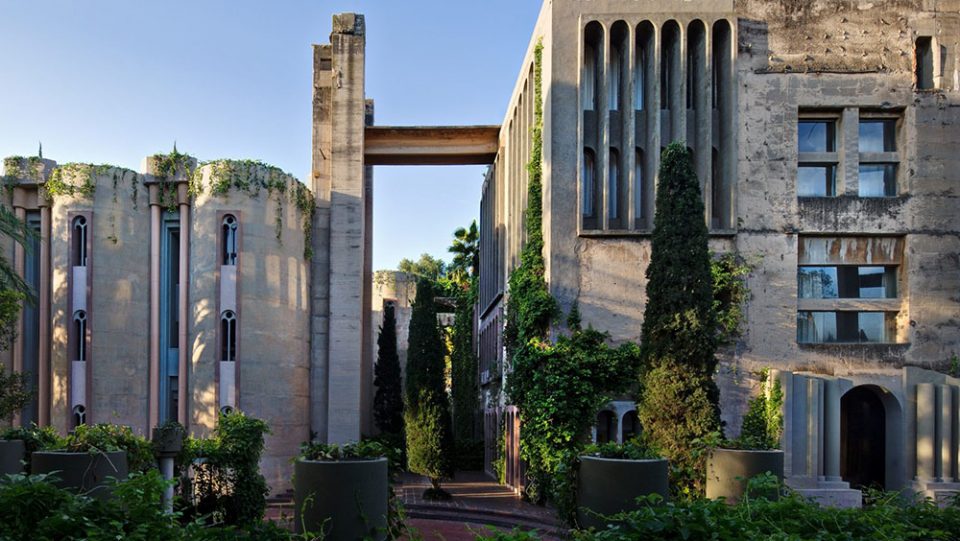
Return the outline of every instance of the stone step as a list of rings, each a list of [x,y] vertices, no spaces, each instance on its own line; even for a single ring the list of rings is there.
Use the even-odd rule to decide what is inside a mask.
[[[449,521],[454,522],[463,522],[482,526],[486,525],[509,529],[518,528],[525,530],[536,530],[544,535],[560,537],[564,536],[569,532],[562,524],[553,521],[547,522],[536,517],[505,512],[501,511],[477,510],[465,508],[443,507],[427,505],[412,504],[405,506],[407,516],[420,519]]]

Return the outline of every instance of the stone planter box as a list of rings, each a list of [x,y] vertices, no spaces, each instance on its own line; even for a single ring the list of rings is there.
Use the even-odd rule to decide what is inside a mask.
[[[126,452],[122,451],[101,453],[86,453],[58,451],[38,451],[31,455],[32,474],[43,474],[55,472],[59,479],[55,484],[62,488],[74,490],[102,499],[110,496],[110,492],[106,486],[109,477],[121,480],[128,476],[128,466]]]
[[[23,473],[23,466],[21,462],[25,457],[25,443],[21,440],[0,440],[0,475]]]
[[[581,526],[603,528],[607,523],[596,514],[609,516],[624,511],[638,509],[636,498],[651,494],[660,494],[665,500],[669,497],[668,466],[668,459],[631,460],[581,456],[577,491],[578,521]]]
[[[184,435],[184,431],[178,430],[153,428],[152,433],[152,441],[155,452],[161,455],[175,455],[179,454],[183,447]]]
[[[379,540],[385,539],[387,522],[388,476],[388,463],[386,458],[370,460],[313,461],[297,459],[294,466],[294,489],[295,525],[299,534],[304,530],[315,532],[323,531],[325,541],[352,541],[369,538]]]
[[[782,484],[784,467],[784,454],[782,450],[741,450],[717,448],[711,451],[707,464],[706,497],[710,499],[725,498],[726,502],[733,504],[739,501],[745,492],[747,480],[770,471]],[[778,497],[776,490],[771,490],[764,493],[755,493],[754,495],[774,499]]]

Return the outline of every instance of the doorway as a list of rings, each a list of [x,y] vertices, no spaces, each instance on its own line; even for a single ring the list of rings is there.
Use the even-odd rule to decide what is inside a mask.
[[[887,431],[887,413],[881,398],[875,390],[866,386],[859,386],[848,391],[841,399],[841,453],[840,462],[842,479],[850,483],[851,487],[856,489],[871,488],[885,489],[887,485],[886,473]]]

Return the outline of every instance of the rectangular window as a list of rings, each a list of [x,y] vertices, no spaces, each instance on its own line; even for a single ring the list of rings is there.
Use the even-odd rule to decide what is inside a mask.
[[[917,90],[930,90],[934,89],[934,72],[933,59],[932,38],[928,36],[917,37],[915,45],[915,82]]]
[[[842,311],[832,312],[810,311],[799,311],[797,317],[798,343],[889,343],[895,341],[895,312],[856,312]]]
[[[888,197],[897,195],[896,190],[896,172],[897,164],[887,163],[882,164],[876,163],[871,164],[861,164],[859,167],[859,190],[858,195],[861,197]]]
[[[895,133],[896,135],[896,120],[892,119],[861,119],[859,125],[859,150],[861,153],[866,152],[896,152]]]
[[[897,266],[803,266],[798,269],[798,294],[801,299],[836,299],[840,298],[881,299],[890,299],[897,298]]]
[[[797,136],[798,159],[797,192],[798,197],[833,197],[837,194],[836,175],[839,161],[836,142],[837,122],[831,119],[800,119],[798,123]]]

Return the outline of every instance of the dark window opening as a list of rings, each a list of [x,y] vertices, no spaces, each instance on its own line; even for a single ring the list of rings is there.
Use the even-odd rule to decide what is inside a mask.
[[[915,62],[916,66],[915,79],[916,86],[918,90],[930,90],[934,88],[934,74],[932,42],[932,37],[918,37],[915,44]]]

